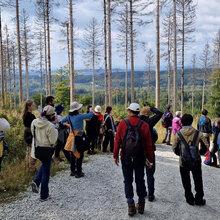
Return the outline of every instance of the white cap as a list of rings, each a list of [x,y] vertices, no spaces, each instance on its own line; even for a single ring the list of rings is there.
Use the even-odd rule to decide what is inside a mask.
[[[80,110],[81,109],[83,105],[78,103],[79,102],[72,102],[70,106],[70,108],[69,112],[73,112],[77,110]]]
[[[140,105],[137,103],[131,103],[127,109],[127,110],[136,111],[134,112],[139,112],[140,110]]]
[[[97,105],[94,110],[96,111],[94,112],[100,113],[101,111],[101,106]]]
[[[181,116],[181,111],[176,111],[176,116],[180,116],[179,117]]]
[[[49,105],[48,105],[44,107],[43,112],[46,112],[46,115],[51,115],[55,114],[55,108]]]

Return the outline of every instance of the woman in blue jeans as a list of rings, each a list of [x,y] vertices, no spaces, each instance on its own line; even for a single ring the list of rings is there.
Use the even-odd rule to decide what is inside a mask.
[[[54,147],[58,137],[58,132],[53,123],[56,119],[55,118],[55,110],[53,107],[48,105],[44,108],[40,118],[34,120],[31,125],[31,129],[33,136],[32,148],[31,155],[34,159],[35,157],[35,147],[39,146],[42,147]],[[39,193],[39,187],[41,184],[40,199],[41,201],[45,201],[49,199],[50,198],[49,191],[49,182],[50,174],[51,162],[51,158],[49,158],[40,162],[42,162],[42,164],[36,176],[31,185],[33,193]]]

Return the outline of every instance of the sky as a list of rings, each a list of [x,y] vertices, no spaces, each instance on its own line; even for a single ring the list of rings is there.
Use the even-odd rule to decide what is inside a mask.
[[[197,0],[198,5],[197,10],[197,16],[195,25],[197,30],[194,34],[194,42],[187,45],[185,59],[185,66],[191,67],[192,54],[196,52],[198,59],[197,65],[200,65],[199,58],[206,43],[208,42],[212,45],[212,41],[220,27],[220,15],[219,11],[220,5],[220,0]],[[83,61],[82,52],[82,45],[84,29],[92,18],[95,17],[101,25],[103,17],[102,6],[102,0],[79,0],[74,7],[74,14],[77,42],[76,40],[75,53],[75,69],[82,69],[86,68]],[[51,55],[52,69],[55,70],[67,64],[67,52],[65,49],[65,44],[59,40],[65,39],[60,32],[60,28],[59,24],[53,23],[51,26]],[[154,13],[151,17],[153,22],[144,27],[138,29],[140,34],[138,39],[146,43],[147,50],[151,48],[155,54],[155,26],[155,16]],[[125,69],[124,58],[117,50],[117,41],[118,29],[113,16],[112,33],[112,67]],[[20,11],[24,7],[30,16],[30,24],[33,29],[36,25],[35,22],[34,0],[21,0]],[[14,9],[2,9],[2,19],[3,25],[7,24],[10,31],[16,28],[13,18],[15,13]],[[52,15],[59,20],[63,21],[68,19],[68,10],[67,8],[68,4],[66,0],[63,0],[59,8],[53,8]],[[135,56],[135,70],[143,70],[146,66],[145,62],[146,52],[140,47],[138,47]],[[166,62],[161,58],[161,69],[166,69]],[[164,12],[162,10],[161,21],[164,16]],[[161,35],[162,33],[162,24],[161,26]]]

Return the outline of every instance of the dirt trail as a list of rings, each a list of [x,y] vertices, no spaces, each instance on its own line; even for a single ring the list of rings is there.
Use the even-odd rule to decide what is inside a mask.
[[[78,179],[69,176],[69,170],[61,172],[50,180],[50,192],[52,199],[44,203],[39,202],[39,196],[30,192],[30,187],[23,198],[6,205],[0,206],[0,219],[33,219],[44,220],[53,219],[58,220],[77,219],[112,219],[116,220],[125,219],[130,219],[127,215],[127,206],[124,194],[122,172],[120,167],[115,167],[111,154],[99,155],[91,156],[88,163],[84,164],[83,168],[86,175],[85,178]],[[156,201],[152,203],[146,201],[146,210],[143,216],[138,214],[131,219],[207,219],[220,219],[220,169],[203,166],[203,173],[205,197],[207,201],[207,205],[203,207],[192,207],[186,204],[183,194],[183,190],[180,178],[178,163],[178,158],[171,152],[171,148],[165,145],[157,146],[156,157],[157,162],[156,167]]]

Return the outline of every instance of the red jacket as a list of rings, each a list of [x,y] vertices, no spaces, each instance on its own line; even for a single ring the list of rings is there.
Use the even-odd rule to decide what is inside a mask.
[[[146,122],[144,122],[141,127],[141,134],[144,139],[143,141],[144,145],[144,153],[150,163],[153,163],[154,156],[153,155],[153,149],[152,144],[151,135],[150,131],[149,126]],[[113,155],[114,159],[118,159],[119,155],[119,152],[121,144],[122,144],[125,132],[126,132],[127,126],[124,120],[122,121],[121,121],[118,127],[115,140],[114,147],[114,151]],[[130,117],[129,120],[130,124],[134,126],[138,126],[137,125],[140,120],[141,119],[137,116],[135,117]],[[124,155],[123,154],[122,149],[120,152],[120,156]]]

